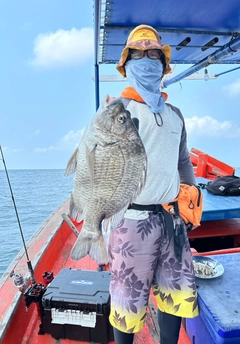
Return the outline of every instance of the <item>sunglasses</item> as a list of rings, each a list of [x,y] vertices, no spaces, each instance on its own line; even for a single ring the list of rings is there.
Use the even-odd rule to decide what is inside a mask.
[[[148,58],[155,60],[159,59],[161,60],[163,55],[161,51],[157,49],[139,50],[135,49],[131,49],[129,52],[129,58],[135,60],[142,59],[146,54]]]

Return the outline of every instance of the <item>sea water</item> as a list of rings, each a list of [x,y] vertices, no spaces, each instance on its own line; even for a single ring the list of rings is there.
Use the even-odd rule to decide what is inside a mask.
[[[64,176],[64,170],[56,169],[43,169],[39,170],[9,170],[8,173],[17,210],[21,226],[26,243],[36,231],[40,227],[56,208],[60,206],[70,195],[73,188],[73,176],[68,177]],[[15,210],[5,170],[0,170],[0,246],[1,250],[0,259],[0,277],[23,246],[22,240]]]

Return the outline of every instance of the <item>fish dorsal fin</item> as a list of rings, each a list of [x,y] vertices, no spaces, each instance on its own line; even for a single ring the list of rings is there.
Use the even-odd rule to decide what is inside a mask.
[[[77,163],[78,148],[77,148],[72,155],[69,160],[66,168],[64,174],[66,176],[68,176],[74,173],[76,169]]]

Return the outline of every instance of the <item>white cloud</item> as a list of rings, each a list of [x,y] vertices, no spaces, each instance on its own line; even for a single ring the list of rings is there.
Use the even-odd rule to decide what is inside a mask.
[[[24,151],[23,149],[19,148],[14,148],[10,150],[14,153],[16,153]]]
[[[33,65],[44,68],[52,68],[76,65],[78,65],[84,62],[93,56],[94,46],[93,28],[85,28],[79,29],[73,28],[70,30],[63,30],[61,29],[53,33],[39,34],[35,40],[34,45],[34,58],[28,62]]]
[[[230,84],[226,86],[222,87],[223,91],[227,93],[228,96],[235,97],[240,97],[240,79],[237,79],[236,81],[231,84]]]
[[[200,117],[194,116],[191,118],[186,118],[185,120],[187,131],[189,137],[193,136],[210,137],[233,138],[235,138],[240,137],[240,127],[237,126],[233,123],[229,121],[225,121],[221,122],[209,116]]]
[[[71,130],[62,138],[61,142],[65,145],[65,144],[75,147],[79,144],[80,139],[82,136],[85,129],[84,127],[83,129],[76,131]]]
[[[5,146],[3,147],[2,148],[3,153],[6,152],[16,153],[24,151],[24,149],[18,148],[12,148]]]
[[[45,153],[51,151],[60,151],[69,150],[69,149],[73,151],[76,149],[79,144],[80,140],[85,129],[84,127],[83,129],[76,131],[71,130],[63,137],[62,137],[56,145],[51,145],[47,147],[43,148],[37,148],[36,147],[35,152],[40,153]]]
[[[52,145],[46,148],[36,148],[34,151],[38,153],[45,153],[49,151],[59,150],[57,146],[52,146]]]

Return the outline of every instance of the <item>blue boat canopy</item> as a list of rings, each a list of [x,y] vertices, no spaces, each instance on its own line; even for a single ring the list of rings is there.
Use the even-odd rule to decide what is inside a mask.
[[[172,48],[172,55],[171,62],[178,64],[194,64],[198,63],[227,44],[232,43],[240,36],[240,5],[239,0],[204,0],[200,1],[186,0],[170,0],[166,1],[158,0],[111,0],[109,1],[98,1],[102,4],[99,9],[101,16],[97,26],[100,41],[98,41],[99,53],[99,63],[117,63],[127,38],[131,30],[136,26],[142,24],[150,25],[154,27],[162,38],[163,44],[169,44]],[[220,59],[213,62],[215,63],[240,63],[240,44]]]
[[[189,0],[164,0],[95,0],[94,5],[95,49],[95,82],[99,82],[98,68],[99,64],[117,64],[128,36],[131,30],[138,25],[145,24],[153,26],[162,38],[162,42],[171,46],[172,50],[171,64],[192,64],[193,66],[180,74],[164,82],[165,87],[186,77],[211,64],[240,64],[240,7],[239,0],[203,0],[199,1]]]

